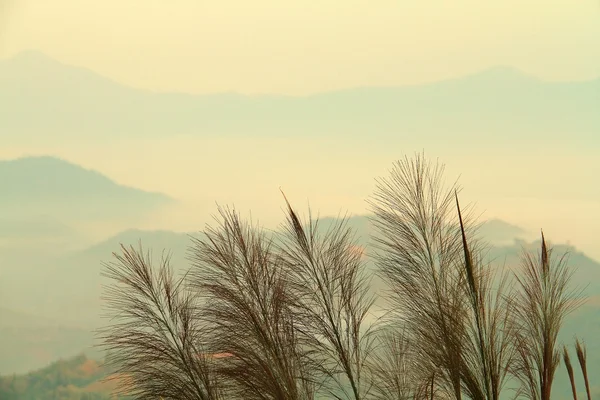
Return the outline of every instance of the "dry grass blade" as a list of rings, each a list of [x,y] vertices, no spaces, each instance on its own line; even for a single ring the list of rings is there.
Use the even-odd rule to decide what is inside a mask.
[[[485,316],[484,304],[482,304],[477,281],[480,278],[476,274],[474,263],[469,249],[463,221],[457,192],[455,190],[455,196],[464,254],[464,271],[468,282],[467,294],[470,299],[470,303],[475,320],[476,338],[477,343],[474,347],[478,350],[479,360],[478,364],[482,367],[482,375],[479,383],[475,381],[469,386],[470,382],[466,382],[467,391],[470,392],[473,398],[482,397],[480,398],[495,399],[492,393],[492,384],[489,372],[488,350],[485,342],[483,321],[482,320]]]
[[[576,339],[576,352],[578,360],[584,379],[586,389],[587,399],[591,400],[591,393],[588,376],[587,367],[587,354],[585,346],[579,339]]]
[[[175,280],[167,258],[163,258],[159,268],[155,271],[149,254],[144,255],[142,249],[136,250],[122,246],[122,254],[114,254],[116,261],[105,265],[104,275],[112,281],[104,293],[111,324],[99,331],[103,349],[107,351],[107,363],[121,378],[118,382],[118,392],[139,399],[163,398],[172,399],[218,400],[222,398],[211,360],[203,350],[202,340],[207,331],[196,318],[197,306],[193,296],[182,287],[182,280]]]
[[[565,345],[563,348],[563,360],[565,364],[569,377],[571,387],[572,391],[572,395],[574,400],[577,400],[577,393],[576,386],[572,364],[570,358],[567,347]]]

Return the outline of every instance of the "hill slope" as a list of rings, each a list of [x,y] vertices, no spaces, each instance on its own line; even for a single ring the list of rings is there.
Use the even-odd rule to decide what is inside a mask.
[[[27,157],[10,160],[0,160],[0,182],[2,182],[2,196],[0,196],[0,217],[9,216],[13,219],[17,216],[47,215],[64,219],[84,218],[85,219],[111,217],[115,218],[142,214],[172,201],[168,196],[119,185],[96,171],[89,170],[57,158],[44,156],[42,157]]]

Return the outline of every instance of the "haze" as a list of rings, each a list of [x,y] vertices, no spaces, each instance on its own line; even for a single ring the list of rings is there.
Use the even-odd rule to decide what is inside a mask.
[[[25,49],[40,50],[67,63],[87,67],[120,82],[140,88],[201,93],[224,92],[305,94],[359,86],[391,86],[420,83],[460,76],[498,65],[509,65],[544,79],[559,80],[579,80],[598,77],[600,61],[600,6],[596,0],[528,0],[481,1],[471,0],[420,2],[400,0],[327,0],[323,1],[233,0],[206,1],[184,0],[169,2],[158,0],[56,0],[52,1],[24,0],[3,0],[0,57],[13,55]]]
[[[359,87],[412,85],[462,76],[500,65],[513,67],[537,78],[553,81],[582,81],[598,77],[600,69],[600,41],[599,6],[596,1],[471,1],[422,3],[402,1],[325,1],[321,2],[239,1],[107,1],[58,0],[50,2],[5,0],[2,4],[0,55],[6,58],[32,48],[66,64],[84,67],[125,85],[150,90],[195,93],[229,92],[298,95]],[[598,142],[573,142],[565,131],[561,139],[543,142],[524,140],[501,148],[484,138],[477,144],[460,142],[455,150],[442,143],[408,140],[393,147],[368,139],[372,133],[365,129],[360,136],[339,141],[319,132],[311,132],[315,137],[276,140],[255,135],[241,139],[184,137],[129,139],[95,143],[90,139],[63,141],[39,140],[26,145],[4,141],[0,157],[9,158],[30,154],[52,154],[104,173],[116,181],[144,189],[162,191],[191,205],[166,218],[171,226],[156,220],[146,226],[193,229],[213,209],[214,201],[233,202],[271,223],[280,217],[279,185],[301,203],[309,201],[327,215],[344,209],[363,214],[365,197],[370,193],[374,177],[384,174],[394,159],[423,149],[444,161],[454,175],[462,172],[462,182],[488,216],[506,217],[536,230],[543,225],[562,240],[571,240],[600,256],[589,238],[599,233],[589,221],[598,221],[598,190],[589,186],[598,165],[595,158]],[[530,186],[521,179],[524,174],[536,181],[536,193],[520,194],[518,188]],[[560,200],[549,198],[558,179],[565,186]],[[325,156],[314,150],[336,148]],[[491,138],[500,133],[480,133]],[[578,194],[568,185],[578,186]]]
[[[144,237],[159,250],[172,244],[180,250],[187,237],[177,232],[198,232],[216,211],[215,203],[233,206],[272,229],[283,219],[281,188],[296,208],[326,216],[369,214],[365,200],[372,194],[376,177],[386,176],[394,161],[419,151],[446,164],[449,183],[460,175],[463,203],[475,202],[482,220],[497,219],[500,227],[511,226],[501,240],[514,246],[515,232],[532,241],[542,227],[549,241],[574,247],[592,271],[600,257],[600,187],[597,183],[600,168],[600,4],[597,0],[457,0],[452,2],[389,0],[237,0],[51,0],[0,0],[0,191],[0,313],[3,308],[90,326],[97,326],[99,263],[118,249],[118,240]],[[38,358],[19,364],[19,372],[37,366]],[[47,280],[55,276],[57,290],[52,292]],[[0,376],[13,370],[0,364]],[[7,186],[16,193],[4,195]]]

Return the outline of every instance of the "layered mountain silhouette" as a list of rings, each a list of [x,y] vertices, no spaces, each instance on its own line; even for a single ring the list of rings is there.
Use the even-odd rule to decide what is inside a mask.
[[[420,140],[458,139],[504,141],[515,138],[535,140],[542,137],[548,140],[569,133],[575,139],[599,140],[600,118],[597,108],[600,103],[600,79],[581,82],[544,82],[509,67],[499,67],[455,79],[421,85],[378,88],[359,88],[299,97],[270,95],[266,96],[249,96],[227,93],[204,95],[177,93],[157,93],[127,87],[86,69],[63,64],[41,53],[30,51],[0,61],[0,138],[21,141],[44,137],[49,140],[121,137],[126,136],[165,136],[181,134],[206,135],[244,135],[301,136],[326,134],[343,136],[363,135],[408,140],[418,134]]]
[[[6,340],[0,343],[0,351],[11,355],[10,359],[0,360],[0,373],[22,372],[42,366],[53,358],[74,356],[94,343],[89,329],[103,323],[101,303],[102,285],[108,281],[101,275],[102,263],[112,261],[112,252],[118,252],[120,244],[137,247],[141,244],[145,250],[152,252],[154,261],[158,264],[163,254],[170,256],[174,269],[181,274],[189,267],[188,250],[191,243],[191,237],[202,238],[203,234],[198,232],[186,232],[127,230],[80,251],[72,251],[53,258],[47,258],[32,270],[14,270],[13,274],[21,273],[28,284],[20,289],[14,287],[15,277],[7,281],[0,279],[0,299],[4,307],[28,311],[46,317],[39,319],[22,311],[16,312],[0,308],[0,330],[4,330]],[[500,220],[484,221],[479,233],[492,247],[487,258],[493,265],[513,268],[518,265],[521,250],[525,249],[536,252],[539,248],[539,241],[530,241],[531,234],[516,226]],[[569,253],[569,264],[577,268],[573,283],[585,288],[585,293],[595,299],[600,295],[600,264],[571,246],[555,244],[555,255]],[[576,332],[581,338],[592,338],[600,334],[600,323],[596,322],[599,311],[598,305],[592,301],[570,318],[563,336],[568,342]],[[360,215],[349,218],[347,223],[356,233],[358,243],[362,246],[370,246],[368,236],[374,234],[374,228],[368,216]],[[589,341],[590,367],[600,366],[599,347]],[[340,220],[334,217],[325,217],[320,220],[320,233],[324,232]],[[568,391],[568,384],[564,378],[565,374],[559,374],[557,392]],[[43,336],[48,339],[43,346],[32,346],[34,339]],[[17,363],[18,354],[28,354]],[[47,353],[35,354],[45,347]]]
[[[11,144],[130,137],[145,138],[188,134],[204,137],[209,135],[303,137],[326,134],[339,137],[366,136],[392,146],[419,142],[420,148],[433,141],[459,147],[463,138],[471,144],[509,144],[532,140],[544,143],[566,135],[575,143],[600,144],[600,79],[581,82],[544,82],[512,68],[499,67],[455,79],[423,85],[380,88],[358,88],[305,96],[248,96],[230,93],[205,95],[178,93],[157,93],[125,86],[87,69],[66,65],[39,52],[26,52],[0,62],[0,141]],[[163,249],[170,251],[174,267],[184,270],[189,264],[187,257],[190,235],[186,233],[129,230],[78,252],[64,246],[80,235],[74,222],[111,218],[128,221],[174,201],[167,196],[121,185],[98,173],[53,157],[30,157],[0,161],[0,300],[0,335],[4,338],[0,347],[0,374],[35,368],[54,358],[77,354],[92,342],[88,329],[99,324],[102,261],[111,261],[111,252],[119,250],[119,243],[152,249],[157,262]],[[488,257],[497,264],[516,265],[521,248],[537,250],[532,234],[506,222],[494,220],[483,225],[479,233],[494,246]],[[579,268],[574,278],[596,301],[600,295],[600,264],[570,246],[558,245],[556,252],[571,251],[570,263]],[[569,326],[581,336],[591,338],[600,334],[598,303],[591,303],[579,312]],[[366,216],[351,217],[347,223],[356,230],[360,246],[368,247],[373,228]],[[41,252],[40,237],[64,240],[50,243],[54,252]],[[85,329],[59,327],[55,320],[80,324]],[[339,221],[335,217],[320,220],[323,230]],[[599,369],[600,359],[596,355],[589,369]],[[600,354],[596,346],[589,342],[590,354]],[[43,338],[50,338],[44,345],[32,345]],[[14,309],[45,316],[45,320]],[[15,241],[23,247],[12,252]]]
[[[35,306],[38,311],[44,309],[45,315],[50,315],[58,309],[70,317],[69,321],[78,321],[82,323],[93,325],[98,322],[102,279],[100,273],[103,263],[114,261],[112,252],[119,253],[121,244],[127,247],[132,246],[137,250],[141,244],[144,251],[150,251],[157,266],[163,256],[168,256],[175,271],[182,273],[190,267],[189,251],[193,238],[204,238],[203,232],[189,232],[127,230],[83,250],[71,251],[53,258],[39,261],[45,263],[37,268],[38,272],[36,278],[28,278],[33,286],[36,281],[47,288],[29,296],[23,296],[18,293],[14,293],[15,298],[19,297]],[[518,265],[522,248],[536,252],[540,243],[529,240],[536,237],[515,226],[499,220],[484,221],[479,234],[489,245],[490,249],[486,259],[494,265],[512,267]],[[556,248],[557,253],[570,252],[570,264],[579,267],[575,278],[580,285],[588,285],[586,294],[600,296],[600,277],[600,264],[572,247],[558,244]],[[375,231],[368,216],[355,216],[347,219],[347,225],[355,232],[358,245],[366,250],[366,254],[372,254],[373,242],[370,237]],[[328,217],[320,220],[318,232],[323,235],[329,227],[339,222],[335,217]],[[376,290],[381,289],[381,283],[377,278],[373,283]],[[368,268],[374,268],[372,262],[367,258]],[[493,228],[494,235],[490,236],[489,231]],[[26,269],[21,272],[31,276]]]
[[[173,201],[168,196],[158,193],[152,193],[118,184],[100,173],[93,171],[54,157],[44,156],[42,157],[27,157],[10,160],[0,160],[0,181],[2,188],[2,196],[0,196],[0,218],[11,220],[10,224],[18,226],[22,236],[29,225],[32,229],[39,229],[41,224],[46,224],[45,230],[64,232],[69,229],[60,221],[79,219],[110,218],[140,215]],[[34,219],[40,215],[45,215],[40,219]]]

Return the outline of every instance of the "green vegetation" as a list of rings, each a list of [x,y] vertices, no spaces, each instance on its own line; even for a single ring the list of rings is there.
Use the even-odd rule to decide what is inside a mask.
[[[582,288],[573,287],[567,257],[555,257],[543,234],[537,254],[524,249],[519,265],[497,266],[485,261],[487,246],[480,240],[470,207],[460,209],[457,186],[444,187],[443,166],[431,164],[421,156],[397,162],[388,179],[380,179],[370,204],[374,213],[374,268],[366,268],[365,254],[344,218],[322,230],[312,217],[304,224],[287,200],[287,219],[281,232],[270,234],[258,226],[242,220],[237,211],[219,207],[218,226],[206,228],[203,238],[193,240],[189,255],[193,266],[180,279],[175,278],[169,258],[164,256],[156,269],[149,253],[124,246],[113,262],[105,265],[105,274],[112,282],[105,295],[111,320],[100,332],[109,367],[125,379],[118,380],[119,391],[138,399],[266,399],[289,400],[330,399],[445,399],[500,400],[511,394],[523,399],[550,400],[556,372],[562,358],[567,364],[570,377],[574,375],[568,352],[559,339],[566,317],[582,303]],[[588,398],[592,396],[588,380],[586,348],[577,340],[576,351]],[[385,288],[372,289],[375,272]],[[572,378],[574,397],[578,392]]]
[[[0,399],[5,400],[102,400],[117,399],[126,400],[128,397],[117,397],[109,395],[113,387],[109,384],[100,381],[108,375],[106,371],[100,364],[81,355],[67,360],[61,360],[52,364],[45,368],[23,375],[16,375],[0,378]]]

